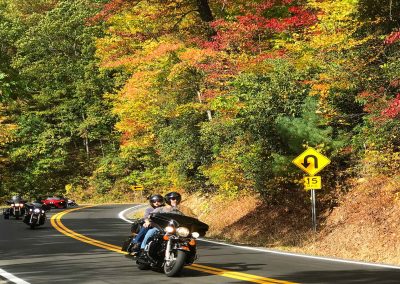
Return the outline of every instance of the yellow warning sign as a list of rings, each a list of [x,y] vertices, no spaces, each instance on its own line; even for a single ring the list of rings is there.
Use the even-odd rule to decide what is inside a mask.
[[[142,185],[135,185],[130,187],[132,188],[130,189],[135,190],[143,190],[144,189]]]
[[[329,164],[330,162],[329,158],[321,154],[311,147],[310,147],[292,161],[293,163],[308,174],[312,176],[316,174]]]

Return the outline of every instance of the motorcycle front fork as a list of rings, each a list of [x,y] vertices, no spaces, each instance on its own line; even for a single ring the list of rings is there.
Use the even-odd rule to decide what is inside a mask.
[[[17,216],[17,212],[18,212],[18,217],[20,214],[20,210],[18,207],[18,211],[17,208],[14,207],[13,210],[13,215],[16,216]]]
[[[30,222],[28,223],[32,224],[32,221],[35,214],[32,213],[30,218]],[[40,223],[40,220],[41,216],[39,215],[37,215],[37,219],[36,223]]]
[[[170,260],[171,252],[171,239],[169,239],[166,246],[165,256],[165,260]]]

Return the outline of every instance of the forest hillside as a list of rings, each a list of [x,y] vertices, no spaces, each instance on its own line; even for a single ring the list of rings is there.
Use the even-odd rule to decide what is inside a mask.
[[[144,186],[143,195],[180,191],[197,213],[213,224],[211,235],[239,240],[240,231],[247,232],[240,239],[268,246],[305,250],[314,253],[396,263],[397,250],[400,155],[400,29],[400,2],[369,0],[129,0],[0,0],[0,199],[4,200],[17,193],[29,198],[57,194],[71,196],[82,202],[132,201],[138,194],[132,191],[132,186]],[[317,191],[318,234],[310,231],[310,192],[303,190],[304,173],[291,162],[309,146],[330,159],[331,163],[319,173],[322,179],[322,189]],[[233,212],[230,223],[223,225],[212,219],[213,210],[223,213],[225,209]],[[264,222],[257,223],[260,214]]]

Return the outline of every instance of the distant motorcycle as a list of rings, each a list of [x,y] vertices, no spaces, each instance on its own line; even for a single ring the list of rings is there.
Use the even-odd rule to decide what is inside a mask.
[[[23,222],[28,225],[32,229],[33,229],[37,226],[43,225],[45,222],[47,218],[46,216],[46,212],[49,208],[45,205],[37,203],[29,203],[31,204],[26,204],[26,213],[24,217]]]
[[[75,200],[68,199],[67,202],[67,207],[74,207],[79,205],[75,202]]]
[[[16,219],[20,219],[25,213],[25,205],[26,201],[22,200],[22,198],[18,197],[14,197],[6,203],[9,205],[9,208],[3,209],[3,213],[4,219],[10,219],[11,216],[15,217]]]
[[[204,236],[209,226],[195,218],[171,213],[158,213],[150,217],[150,219],[160,231],[150,239],[144,250],[137,257],[136,263],[139,269],[143,270],[152,268],[158,270],[162,270],[166,275],[170,277],[179,275],[185,265],[190,265],[197,259],[197,250],[196,239],[201,236]]]

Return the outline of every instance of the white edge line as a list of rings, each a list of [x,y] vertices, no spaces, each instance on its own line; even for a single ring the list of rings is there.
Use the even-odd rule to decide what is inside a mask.
[[[0,268],[0,276],[1,276],[14,283],[19,284],[31,284],[28,282],[24,281],[24,280],[17,277],[12,274],[7,272],[4,270]]]
[[[354,264],[369,266],[384,268],[396,269],[400,269],[400,266],[380,264],[371,263],[356,261],[341,259],[324,257],[308,255],[291,253],[272,250],[261,248],[256,248],[252,247],[235,245],[226,243],[208,240],[201,238],[198,239],[204,242],[211,243],[243,249],[249,250],[269,253],[281,255],[300,257],[312,259],[328,261],[337,262],[343,263]],[[123,215],[128,211],[136,209],[145,205],[137,205],[126,209],[122,211],[118,214],[118,217],[129,223],[133,223]]]
[[[400,266],[382,264],[378,264],[365,262],[342,259],[333,258],[317,256],[301,254],[291,253],[261,248],[257,248],[244,246],[241,246],[230,244],[215,241],[205,240],[200,238],[199,240],[210,243],[218,244],[237,248],[250,250],[255,251],[264,252],[281,255],[292,256],[300,257],[319,260],[338,262],[342,263],[355,264],[369,266],[384,268],[396,269],[400,269]]]
[[[125,213],[128,211],[138,209],[138,208],[146,206],[147,205],[139,204],[141,205],[136,205],[132,207],[130,207],[122,211],[118,214],[118,217],[126,222],[131,223],[132,223],[134,222],[130,220],[125,217]]]

